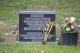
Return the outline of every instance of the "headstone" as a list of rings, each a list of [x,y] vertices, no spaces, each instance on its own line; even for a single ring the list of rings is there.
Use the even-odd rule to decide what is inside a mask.
[[[43,37],[44,37],[43,33],[44,27],[48,22],[50,18],[52,20],[50,21],[55,21],[55,11],[21,11],[19,15],[19,41],[26,42],[41,42]],[[47,41],[50,42],[54,42],[56,40],[55,36],[56,38],[55,29],[54,27],[53,30],[51,32],[51,38]]]

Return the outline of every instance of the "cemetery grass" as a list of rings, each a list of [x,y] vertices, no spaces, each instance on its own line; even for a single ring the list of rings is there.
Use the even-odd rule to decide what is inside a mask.
[[[48,44],[44,45],[40,44],[4,44],[0,43],[0,53],[79,53],[80,51],[80,46],[70,46],[56,45]],[[18,15],[19,11],[16,12],[15,9],[13,12],[11,8],[11,10],[4,8],[1,9],[0,7],[0,10],[4,10],[1,12],[0,11],[1,16],[5,18],[1,18],[0,16],[0,19],[1,21],[5,21],[7,23],[6,27],[0,28],[0,37],[2,35],[3,37],[6,32],[10,32],[10,27],[15,24],[18,23],[18,17],[19,13]],[[67,15],[70,16],[75,14],[75,16],[79,16],[75,13],[73,14],[68,15],[70,14],[64,14],[63,16],[62,11],[58,11],[57,14],[57,19],[58,17],[60,18],[56,20],[56,23],[59,24],[62,22],[60,20],[64,19],[60,17],[64,17],[65,16],[66,18]],[[59,25],[57,28],[57,37],[59,37],[60,33],[59,29]],[[7,13],[9,14],[6,14]]]
[[[67,17],[75,16],[77,18],[77,22],[80,22],[80,12],[79,14],[80,10],[76,9],[78,10],[73,10],[79,6],[79,2],[78,5],[74,6],[75,3],[77,4],[77,1],[76,1],[73,3],[71,3],[72,2],[68,0],[68,1],[61,0],[59,4],[61,5],[54,5],[59,2],[54,0],[52,1],[45,0],[43,3],[43,0],[37,0],[39,1],[33,0],[34,1],[30,0],[27,1],[25,0],[21,2],[22,1],[15,1],[17,0],[11,1],[9,0],[5,1],[7,0],[1,1],[0,1],[1,4],[2,2],[2,5],[0,5],[0,21],[6,22],[6,26],[5,27],[2,25],[4,27],[0,27],[0,36],[5,34],[6,32],[10,32],[10,28],[14,25],[19,23],[19,11],[23,10],[27,10],[28,6],[31,5],[29,6],[36,5],[42,5],[40,6],[44,5],[48,6],[49,9],[46,10],[52,10],[54,6],[54,9],[56,9],[56,32],[57,38],[60,34],[60,30],[59,27],[60,29],[60,24],[64,22],[62,20]],[[65,9],[64,6],[68,5],[66,4],[69,4]],[[33,7],[30,9],[34,9],[36,6],[33,8]],[[74,4],[72,5],[70,7],[70,4]],[[69,1],[70,3],[68,3]],[[5,4],[7,5],[4,5]]]
[[[33,44],[35,45],[31,44],[6,44],[0,43],[0,53],[80,53],[80,46],[79,45],[77,46],[70,46],[56,45],[48,44],[44,45],[40,44]],[[6,23],[6,24],[5,28],[3,24],[3,27],[0,27],[0,36],[5,36],[3,35],[7,32],[11,32],[10,31],[11,26],[12,26],[19,23],[19,16],[18,18],[19,14],[19,11],[23,10],[27,10],[22,7],[20,9],[13,7],[0,6],[0,21],[2,21]],[[76,17],[78,22],[80,21],[80,12],[79,14],[80,11],[69,10],[57,9],[56,10],[56,24],[59,24],[57,25],[56,34],[58,38],[60,34],[60,32],[59,28],[61,27],[57,26],[61,24],[63,19],[67,17],[74,16]],[[29,3],[23,2],[23,5],[27,6],[26,5],[31,3],[30,1]],[[10,6],[14,6],[15,5],[16,7],[16,3],[14,2],[10,4],[13,4]],[[47,2],[44,3],[43,1],[43,6],[44,4],[48,5],[50,3]],[[34,2],[31,4],[37,4],[37,2]],[[51,4],[49,6],[49,8],[52,8],[52,6],[50,6]],[[40,4],[42,4],[42,2],[38,2]],[[55,3],[54,4],[55,6]]]
[[[14,44],[8,44],[0,43],[0,53],[80,53],[80,46],[79,45],[77,46],[70,46],[60,45],[48,44],[44,45],[40,44],[23,44],[25,43],[21,44],[20,43]]]
[[[17,9],[17,8],[6,7],[2,6],[1,8],[0,6],[0,21],[2,21],[6,23],[6,24],[5,28],[2,24],[3,27],[0,27],[0,36],[5,34],[6,32],[10,32],[10,28],[14,25],[17,24],[18,26],[19,20],[19,13],[21,10],[21,9]],[[75,16],[77,18],[77,22],[80,22],[80,18],[78,17],[80,17],[80,13],[78,11],[76,12],[72,10],[73,11],[69,10],[71,11],[60,9],[56,9],[56,35],[59,36],[60,34],[60,24],[64,22],[62,20],[67,17]],[[24,10],[26,9],[22,9],[23,10]]]
[[[5,36],[3,35],[7,32],[10,32],[11,27],[16,24],[18,25],[19,21],[18,23],[18,13],[17,15],[18,11],[17,13],[18,10],[13,10],[13,8],[9,7],[0,7],[0,21],[5,22],[3,24],[0,24],[0,36]],[[4,24],[5,23],[5,26]],[[1,28],[1,26],[2,26],[2,27]]]

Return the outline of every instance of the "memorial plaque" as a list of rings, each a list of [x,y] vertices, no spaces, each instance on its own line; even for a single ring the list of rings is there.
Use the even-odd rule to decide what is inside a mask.
[[[55,21],[55,11],[21,11],[19,15],[19,41],[26,42],[41,42],[44,35],[43,34],[44,26],[48,23],[49,19],[52,19],[50,20]],[[51,39],[47,40],[50,42],[54,42],[55,40],[55,27],[51,32]]]

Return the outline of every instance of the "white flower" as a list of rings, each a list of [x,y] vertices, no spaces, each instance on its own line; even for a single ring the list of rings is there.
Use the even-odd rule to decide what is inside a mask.
[[[71,29],[74,29],[76,27],[72,26],[71,25]]]
[[[66,31],[70,31],[71,29],[70,28],[66,28]]]
[[[76,21],[76,18],[75,17],[71,17],[71,22],[72,22]]]

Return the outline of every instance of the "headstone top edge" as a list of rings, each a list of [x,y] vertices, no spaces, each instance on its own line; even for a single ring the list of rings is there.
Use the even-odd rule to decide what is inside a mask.
[[[20,11],[19,14],[55,14],[57,12],[55,11]]]

